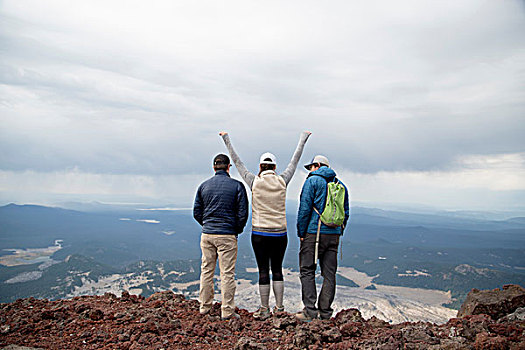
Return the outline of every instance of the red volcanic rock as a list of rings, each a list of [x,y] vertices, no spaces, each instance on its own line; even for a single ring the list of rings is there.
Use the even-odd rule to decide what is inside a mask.
[[[492,319],[496,320],[512,313],[517,309],[525,306],[525,288],[518,285],[505,285],[502,289],[486,290],[481,291],[476,289],[469,292],[466,299],[458,313],[458,317],[463,317],[468,315],[485,314],[489,315]]]
[[[246,337],[241,337],[237,342],[234,349],[237,350],[265,350],[267,349],[265,345],[260,343],[257,343],[254,338]]]
[[[504,350],[509,348],[507,339],[503,337],[497,336],[490,336],[488,333],[484,332],[477,335],[474,347],[477,350]]]
[[[90,310],[89,314],[88,315],[91,320],[96,321],[103,319],[104,315],[104,314],[101,310],[97,309],[93,310]]]
[[[488,331],[490,326],[494,321],[487,315],[481,314],[483,315],[466,316],[463,318],[454,318],[448,321],[450,334],[455,337],[461,337],[465,338],[469,340],[474,340],[477,334]]]
[[[281,329],[285,329],[288,327],[292,327],[296,325],[299,321],[297,319],[294,315],[283,312],[280,312],[273,316],[273,324],[274,328]]]
[[[335,321],[338,325],[343,324],[345,324],[349,322],[363,322],[364,320],[359,310],[355,309],[347,309],[340,311],[335,317]]]
[[[347,322],[349,323],[345,323],[340,326],[340,330],[343,336],[348,337],[357,337],[361,335],[363,331],[363,324],[360,322]]]
[[[236,349],[240,350],[345,349],[518,349],[525,349],[525,322],[520,312],[500,318],[496,321],[486,314],[472,315],[453,319],[442,325],[421,322],[415,323],[390,324],[374,317],[365,321],[357,309],[343,310],[333,318],[325,321],[317,320],[307,323],[300,322],[291,314],[281,312],[264,321],[255,320],[249,311],[237,310],[241,318],[221,322],[219,303],[214,304],[210,313],[205,316],[200,315],[198,302],[170,292],[157,293],[146,299],[125,293],[120,298],[108,293],[102,296],[76,297],[72,299],[52,301],[31,298],[18,300],[9,304],[0,304],[0,348],[10,345],[15,349],[22,347],[53,349],[120,349],[124,350],[141,349]]]

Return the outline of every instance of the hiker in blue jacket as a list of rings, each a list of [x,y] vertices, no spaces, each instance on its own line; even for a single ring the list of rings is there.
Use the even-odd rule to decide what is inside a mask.
[[[321,222],[314,208],[321,213],[325,207],[327,191],[327,183],[336,180],[336,172],[330,168],[328,159],[318,154],[305,168],[310,171],[301,191],[297,222],[297,233],[301,240],[299,253],[300,279],[302,287],[302,299],[304,306],[303,311],[296,315],[299,320],[308,321],[315,318],[328,319],[332,316],[333,310],[331,306],[335,295],[338,247],[340,238],[349,218],[349,199],[348,190],[343,183],[339,181],[345,188],[344,205],[344,221],[342,227],[330,227]],[[319,224],[320,230],[318,249],[318,255],[323,284],[318,298],[315,283],[315,273],[317,266],[317,261],[315,261],[316,238]]]

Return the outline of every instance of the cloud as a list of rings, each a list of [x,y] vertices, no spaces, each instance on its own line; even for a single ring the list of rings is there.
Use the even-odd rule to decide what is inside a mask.
[[[449,171],[383,171],[371,174],[354,172],[343,169],[335,169],[339,177],[350,189],[353,202],[371,205],[379,203],[401,203],[408,204],[421,203],[438,208],[448,209],[525,210],[525,153],[517,153],[491,156],[479,155],[456,159],[457,167]],[[117,175],[85,173],[76,168],[65,171],[50,173],[0,171],[0,202],[22,201],[26,200],[49,204],[63,201],[114,198],[129,203],[140,201],[144,203],[175,203],[185,207],[168,207],[145,209],[138,209],[142,211],[169,210],[186,210],[191,209],[196,189],[200,183],[212,175],[211,171],[206,173],[187,175]],[[298,200],[303,182],[308,173],[303,169],[299,168],[288,187],[287,198],[292,201]],[[235,169],[232,167],[232,177],[241,181]]]
[[[337,174],[350,185],[353,200],[357,202],[372,205],[394,203],[401,203],[413,205],[419,203],[446,209],[509,210],[520,210],[523,214],[525,199],[525,154],[508,154],[489,157],[485,156],[473,156],[457,161],[465,166],[448,171],[402,171],[388,172],[384,171],[373,174],[356,173],[344,171]]]
[[[373,1],[362,3],[335,1],[323,4],[313,1],[277,2],[234,1],[226,3],[210,1],[188,2],[94,1],[75,3],[64,1],[5,1],[0,4],[0,149],[0,169],[9,174],[67,174],[74,168],[90,182],[93,177],[148,179],[152,184],[146,195],[153,195],[159,179],[207,175],[213,155],[226,151],[217,133],[227,129],[244,162],[255,172],[259,155],[267,150],[276,154],[281,168],[285,167],[302,130],[313,131],[302,160],[319,153],[328,155],[337,170],[370,177],[380,174],[434,174],[468,171],[469,164],[457,160],[475,157],[503,157],[525,151],[525,36],[525,9],[521,1],[481,2],[473,0],[450,3],[423,1]],[[116,180],[107,193],[122,192]]]

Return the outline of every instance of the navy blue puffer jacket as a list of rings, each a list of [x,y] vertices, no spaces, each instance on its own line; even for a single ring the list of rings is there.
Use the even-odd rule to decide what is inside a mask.
[[[208,234],[241,234],[247,222],[248,214],[248,201],[246,191],[243,184],[236,180],[231,178],[227,172],[223,170],[218,170],[213,177],[207,180],[200,185],[197,191],[193,211],[193,215],[196,220],[202,227],[202,232]]]

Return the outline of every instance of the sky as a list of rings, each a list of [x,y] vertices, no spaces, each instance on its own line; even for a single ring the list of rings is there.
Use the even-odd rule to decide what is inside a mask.
[[[0,1],[0,205],[11,202],[51,204],[66,201],[84,201],[191,204],[198,184],[212,175],[211,160],[218,153],[227,152],[218,133],[227,130],[238,153],[251,171],[257,172],[259,155],[267,151],[277,155],[278,171],[286,167],[303,129],[312,132],[300,163],[305,165],[316,153],[327,156],[340,179],[351,188],[352,202],[370,206],[409,205],[454,210],[525,210],[525,34],[525,2],[466,0],[452,1],[204,1],[15,1]],[[288,189],[288,200],[297,200],[307,172],[299,167]],[[240,179],[234,168],[231,176]]]

